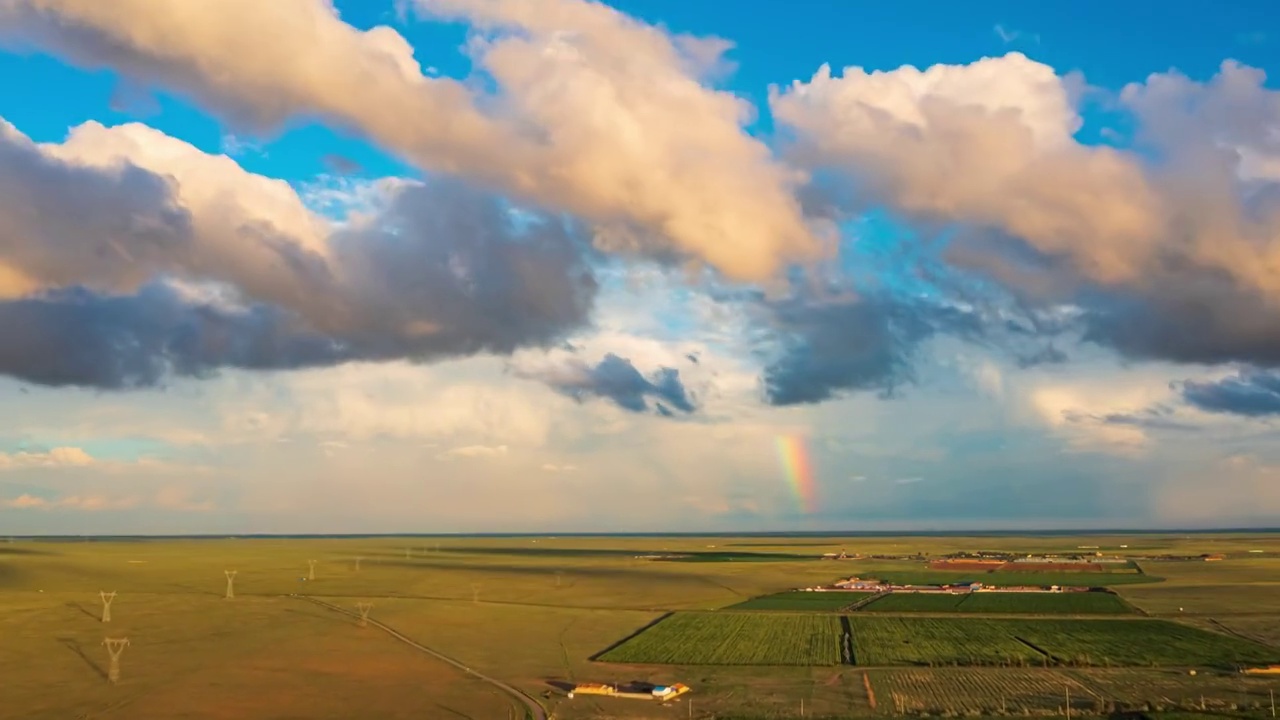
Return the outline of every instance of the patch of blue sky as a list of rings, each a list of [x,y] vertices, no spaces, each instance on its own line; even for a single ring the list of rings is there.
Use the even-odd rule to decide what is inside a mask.
[[[236,134],[240,138],[249,141],[258,147],[235,158],[243,168],[251,172],[295,182],[326,175],[366,178],[396,177],[417,178],[422,175],[413,165],[363,138],[336,130],[319,123],[309,123],[292,126],[265,138],[255,137],[252,133]]]
[[[0,79],[4,81],[6,91],[0,98],[0,115],[37,142],[61,142],[70,128],[89,120],[97,120],[106,124],[115,124],[129,120],[128,115],[112,109],[117,81],[116,74],[109,72],[83,72],[47,55],[23,53],[0,53]]]

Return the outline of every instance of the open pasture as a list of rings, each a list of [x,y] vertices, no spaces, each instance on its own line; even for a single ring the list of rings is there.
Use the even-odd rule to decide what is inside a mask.
[[[837,665],[842,662],[842,626],[838,617],[829,615],[720,613],[677,613],[662,620],[648,629],[601,654],[598,659],[608,662],[653,664],[704,665],[783,665],[822,666]]]
[[[733,610],[830,612],[843,610],[851,605],[869,597],[872,593],[847,591],[812,592],[802,591],[790,591],[754,598],[725,608]]]

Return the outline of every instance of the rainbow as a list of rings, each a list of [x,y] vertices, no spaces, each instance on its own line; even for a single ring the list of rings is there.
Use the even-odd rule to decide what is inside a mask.
[[[803,436],[777,436],[777,444],[780,462],[784,473],[796,496],[802,511],[811,514],[817,511],[816,489],[808,450]]]

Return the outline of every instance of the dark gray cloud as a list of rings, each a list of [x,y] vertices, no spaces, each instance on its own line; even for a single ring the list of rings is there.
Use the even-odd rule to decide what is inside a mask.
[[[335,363],[355,358],[355,352],[339,341],[305,330],[293,317],[273,306],[260,304],[241,309],[225,309],[212,304],[196,302],[166,283],[153,283],[128,296],[107,295],[82,288],[71,288],[0,304],[0,372],[34,383],[53,386],[88,386],[106,389],[127,389],[154,385],[174,376],[202,377],[221,367],[260,369],[294,368]]]
[[[1280,367],[1280,311],[1263,298],[1233,285],[1225,278],[1185,271],[1157,275],[1150,289],[1130,293],[1108,292],[1087,293],[1082,297],[1087,311],[1081,318],[1085,340],[1113,348],[1131,359],[1170,361],[1191,364],[1214,364],[1239,362],[1266,367]]]
[[[673,417],[678,413],[692,413],[697,409],[694,401],[681,379],[677,368],[661,367],[649,377],[642,374],[629,359],[609,353],[596,365],[588,365],[575,358],[568,363],[540,368],[522,368],[515,371],[521,376],[539,380],[556,390],[581,402],[592,397],[604,398],[631,412],[654,412],[665,417]]]
[[[801,297],[779,302],[762,301],[773,329],[767,341],[781,348],[766,367],[762,378],[766,400],[775,406],[816,403],[831,399],[844,391],[873,390],[890,396],[902,385],[914,381],[913,363],[919,343],[942,331],[976,340],[985,334],[981,319],[971,312],[948,306],[894,299],[888,296],[867,296],[857,299],[817,302]]]
[[[152,385],[169,376],[204,376],[220,367],[276,369],[362,360],[427,360],[486,352],[506,354],[519,348],[554,344],[587,321],[597,289],[579,227],[557,217],[524,214],[517,223],[505,201],[454,180],[440,179],[388,189],[376,214],[324,238],[330,257],[324,257],[264,221],[218,226],[217,235],[201,236],[201,227],[176,200],[172,180],[130,165],[106,169],[69,164],[46,155],[11,129],[0,137],[0,263],[47,289],[0,302],[0,373],[37,383],[122,389]]]
[[[1189,404],[1207,411],[1257,417],[1280,415],[1280,373],[1247,370],[1221,380],[1207,382],[1187,381],[1181,385],[1182,395]]]

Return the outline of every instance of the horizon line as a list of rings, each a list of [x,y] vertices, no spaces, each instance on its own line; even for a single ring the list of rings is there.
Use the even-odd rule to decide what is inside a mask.
[[[784,538],[799,537],[837,538],[848,537],[934,537],[945,536],[968,537],[1003,536],[1022,537],[1112,535],[1162,535],[1177,534],[1192,535],[1280,533],[1280,527],[1252,527],[1190,528],[1095,528],[1026,530],[1000,529],[972,530],[933,530],[803,531],[742,531],[692,532],[688,531],[608,532],[577,531],[563,532],[425,532],[331,533],[195,533],[173,534],[158,533],[112,534],[50,534],[4,535],[9,540],[74,540],[252,539],[343,539],[429,537],[549,538],[662,537],[709,538],[760,537]]]

